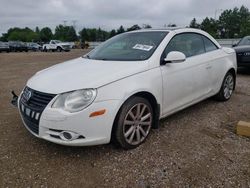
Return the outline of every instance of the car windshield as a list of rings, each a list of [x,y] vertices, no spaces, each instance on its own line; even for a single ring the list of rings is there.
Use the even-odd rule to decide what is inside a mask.
[[[243,39],[241,39],[237,46],[239,46],[250,45],[250,36],[246,36],[248,37],[244,37]]]
[[[55,43],[61,43],[61,41],[59,40],[54,40]]]
[[[164,38],[168,33],[169,32],[163,31],[152,31],[148,32],[144,31],[146,32],[134,32],[121,34],[112,38],[105,42],[85,56],[84,57],[91,59],[100,60],[123,61],[128,61],[145,60],[149,58],[154,52],[158,46]]]

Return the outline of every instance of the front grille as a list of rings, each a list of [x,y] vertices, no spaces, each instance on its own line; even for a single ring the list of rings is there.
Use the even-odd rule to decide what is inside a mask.
[[[26,86],[21,96],[19,106],[24,122],[26,125],[33,133],[38,134],[39,132],[39,123],[41,115],[43,111],[51,100],[56,96],[53,94],[41,93],[43,92],[36,91]]]
[[[68,45],[62,45],[63,48],[65,48],[69,49],[71,47]]]

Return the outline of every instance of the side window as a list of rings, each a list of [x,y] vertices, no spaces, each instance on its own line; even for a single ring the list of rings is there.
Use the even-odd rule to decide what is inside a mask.
[[[188,57],[189,57],[205,53],[205,49],[203,40],[201,36],[201,35],[193,33],[183,33],[185,34],[180,34],[173,37],[167,46],[164,52],[165,56],[170,52],[173,51],[179,51],[185,54],[187,58]]]
[[[205,46],[206,52],[208,52],[213,51],[218,49],[218,48],[212,41],[207,38],[208,37],[203,36],[203,38]]]

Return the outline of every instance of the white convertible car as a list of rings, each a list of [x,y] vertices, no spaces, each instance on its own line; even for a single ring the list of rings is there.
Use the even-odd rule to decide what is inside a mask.
[[[230,98],[235,87],[236,73],[236,55],[234,50],[229,48],[223,48],[208,34],[200,30],[186,28],[184,29],[162,30],[142,30],[124,33],[110,39],[86,55],[70,61],[50,67],[37,73],[28,80],[27,84],[18,98],[18,108],[25,127],[35,136],[55,143],[71,146],[82,146],[104,144],[109,143],[112,139],[125,149],[135,148],[145,141],[152,128],[157,128],[160,119],[172,114],[209,97],[214,96],[221,101],[225,101]]]

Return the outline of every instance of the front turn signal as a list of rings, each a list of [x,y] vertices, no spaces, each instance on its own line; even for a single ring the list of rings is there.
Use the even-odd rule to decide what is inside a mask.
[[[104,109],[101,110],[93,112],[88,116],[90,117],[94,117],[99,116],[105,114],[106,110]]]

